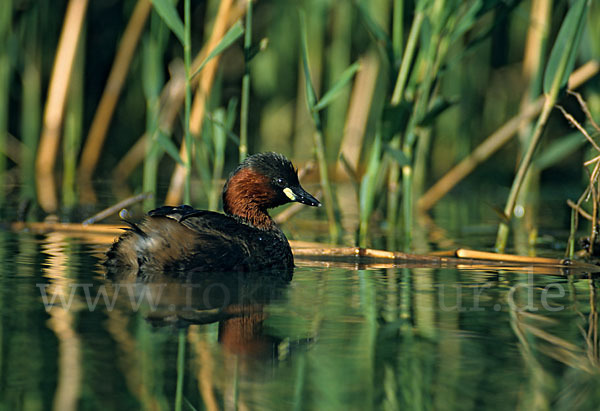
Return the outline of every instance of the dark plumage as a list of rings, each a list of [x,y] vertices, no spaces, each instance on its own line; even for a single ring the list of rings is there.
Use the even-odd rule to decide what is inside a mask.
[[[226,214],[194,209],[186,205],[176,207],[164,206],[149,212],[147,217],[139,224],[129,223],[131,227],[113,244],[107,255],[106,265],[109,274],[126,271],[141,274],[160,272],[241,272],[278,269],[290,272],[293,268],[293,258],[289,244],[284,234],[267,213],[267,209],[293,201],[313,206],[320,206],[319,202],[302,188],[298,180],[297,172],[284,156],[274,153],[263,153],[250,156],[233,171],[223,189],[223,207]]]

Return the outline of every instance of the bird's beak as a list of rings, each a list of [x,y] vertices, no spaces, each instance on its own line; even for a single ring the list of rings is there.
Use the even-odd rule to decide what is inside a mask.
[[[295,187],[286,187],[283,191],[290,201],[294,201],[311,206],[321,207],[321,203],[313,196],[307,192],[299,185]]]

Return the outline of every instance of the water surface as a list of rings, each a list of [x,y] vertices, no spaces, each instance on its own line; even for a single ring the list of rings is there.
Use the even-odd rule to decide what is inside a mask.
[[[182,409],[298,409],[357,410],[380,409],[596,409],[600,399],[600,381],[596,279],[535,273],[527,268],[507,271],[482,267],[440,268],[423,266],[365,265],[299,260],[291,283],[265,273],[249,277],[182,278],[160,277],[141,279],[130,276],[107,279],[100,263],[110,239],[59,233],[41,235],[25,232],[1,231],[0,236],[0,305],[1,309],[0,406],[4,409],[174,409],[180,385]]]

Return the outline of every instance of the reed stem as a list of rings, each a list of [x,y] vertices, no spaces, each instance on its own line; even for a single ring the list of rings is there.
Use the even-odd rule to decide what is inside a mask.
[[[58,205],[54,172],[64,117],[66,99],[77,48],[87,9],[88,0],[69,0],[58,47],[55,56],[44,112],[44,120],[36,158],[36,170],[37,196],[40,206],[47,212],[52,213],[57,211]]]
[[[8,126],[9,106],[8,101],[10,85],[10,79],[11,65],[8,55],[4,52],[0,52],[0,147],[7,147]],[[6,192],[5,191],[5,175],[7,164],[5,154],[0,152],[0,205],[4,204]]]
[[[35,51],[32,56],[26,58],[23,75],[22,88],[22,104],[21,109],[22,113],[28,113],[21,118],[21,132],[23,144],[21,155],[21,181],[23,185],[21,194],[21,198],[31,200],[35,199],[35,154],[39,136],[41,112],[41,82],[39,56]],[[31,50],[36,50],[37,42],[33,38],[27,43],[31,46]],[[32,18],[32,22],[38,20]]]
[[[578,47],[578,42],[581,38],[578,35],[579,26],[578,30],[574,30],[569,38],[565,39],[567,47],[561,52],[551,84],[545,99],[542,111],[534,129],[527,148],[520,163],[518,170],[510,190],[504,212],[509,221],[511,220],[518,195],[530,165],[536,148],[547,123],[551,112],[555,105],[564,82],[566,81],[565,77],[571,58],[571,50]],[[498,252],[504,252],[508,239],[509,227],[507,223],[501,222],[499,225],[495,247]],[[577,21],[579,25],[584,24],[584,19],[589,3],[579,3],[583,4]]]
[[[308,108],[316,129],[313,135],[314,147],[319,165],[320,181],[323,192],[326,211],[328,218],[330,235],[333,242],[338,241],[341,231],[337,215],[334,197],[328,174],[328,168],[323,136],[323,128],[319,111],[315,110],[316,100],[316,96],[311,77],[308,53],[306,19],[304,13],[300,13],[301,41],[302,48],[301,53],[305,79],[305,88]]]
[[[335,81],[350,64],[351,45],[348,40],[352,33],[352,28],[350,23],[352,18],[352,6],[350,2],[333,2],[331,9],[333,22],[332,25],[332,38],[327,55],[326,61],[328,68],[327,74],[328,76],[327,87],[331,88]],[[350,87],[346,86],[328,107],[326,113],[327,117],[325,135],[326,139],[325,143],[328,148],[328,162],[337,161],[336,155],[343,143],[341,138],[348,137],[344,132],[344,126],[349,108]],[[368,102],[363,102],[361,106],[363,110],[367,110],[368,116]]]
[[[144,44],[143,53],[142,81],[146,102],[146,130],[145,135],[149,137],[145,149],[142,190],[145,193],[153,193],[144,199],[143,210],[149,210],[155,207],[156,203],[158,166],[163,150],[158,141],[159,135],[162,131],[160,127],[161,118],[160,97],[161,90],[164,85],[164,76],[162,70],[162,57],[165,50],[167,29],[165,25],[157,15],[153,14],[151,18],[150,29]]]
[[[372,214],[374,205],[377,185],[377,179],[380,168],[380,163],[382,147],[382,140],[380,128],[379,126],[375,135],[375,139],[372,146],[366,173],[363,177],[360,188],[360,197],[359,195],[360,207],[359,238],[359,247],[367,247],[368,232],[369,220]]]
[[[527,35],[526,47],[524,52],[523,75],[528,84],[528,89],[522,99],[521,108],[531,103],[540,95],[543,80],[544,68],[543,60],[546,54],[549,32],[548,28],[551,24],[551,16],[552,0],[534,0],[531,5],[530,20],[531,21]],[[524,179],[523,188],[517,197],[515,205],[523,210],[523,217],[518,220],[523,222],[516,226],[528,233],[527,237],[531,237],[535,230],[540,188],[540,174],[529,170]],[[529,136],[531,135],[531,123],[524,123],[519,132],[519,139],[522,151],[526,150]],[[525,253],[529,250],[524,250],[520,253]]]
[[[63,206],[69,208],[74,207],[78,201],[75,188],[76,182],[76,172],[78,155],[81,144],[83,128],[84,86],[85,49],[83,46],[85,42],[85,26],[81,31],[81,38],[78,46],[71,78],[71,85],[69,89],[68,102],[66,108],[63,147],[63,169],[62,198]]]
[[[414,16],[406,46],[402,59],[397,79],[391,99],[390,104],[393,106],[398,106],[403,98],[406,87],[411,65],[415,55],[416,47],[424,17],[423,10],[416,12]],[[387,206],[387,220],[389,229],[392,233],[396,231],[397,223],[399,200],[398,194],[401,169],[400,165],[394,162],[390,166],[388,181]],[[390,143],[391,149],[399,149],[401,144],[401,134],[395,135]],[[408,176],[408,169],[401,174]],[[412,215],[412,212],[405,210],[406,213]],[[406,194],[407,190],[402,190]]]
[[[249,67],[251,56],[250,57],[252,42],[252,16],[253,0],[247,0],[247,4],[245,24],[244,43],[244,74],[242,80],[241,102],[240,113],[240,129],[239,160],[241,162],[245,159],[248,153],[248,122],[249,108],[250,86],[250,67]]]
[[[190,0],[184,0],[184,61],[186,77],[185,80],[185,92],[184,136],[186,151],[186,155],[183,160],[185,164],[185,175],[184,184],[183,201],[186,205],[191,203],[191,169],[193,142],[190,130],[191,96],[191,21]]]
[[[2,153],[7,146],[9,113],[10,81],[10,77],[12,69],[9,51],[9,41],[12,34],[12,21],[13,7],[12,0],[6,0],[0,10],[0,149],[0,205],[5,201],[5,174],[7,165],[5,153]]]
[[[150,0],[138,0],[130,19],[124,32],[116,54],[105,86],[83,147],[79,169],[82,180],[90,180],[96,168],[117,103],[129,71],[129,67],[135,53],[139,40],[152,7]]]
[[[206,111],[207,100],[211,93],[219,61],[219,54],[208,62],[202,70],[202,74],[194,78],[198,83],[193,105],[191,107],[189,122],[190,133],[194,136],[200,135],[204,122]],[[219,2],[219,7],[208,43],[203,48],[197,58],[193,63],[194,69],[197,69],[200,65],[215,48],[222,39],[227,29],[231,27],[235,21],[232,17],[236,14],[231,12],[232,0],[223,0]],[[181,203],[182,189],[185,183],[186,169],[185,165],[176,164],[172,175],[168,192],[165,201],[166,204],[176,205]],[[184,159],[193,154],[188,152],[185,140],[181,146],[180,153],[180,157]],[[189,80],[189,75],[187,72],[186,76]],[[199,80],[195,79],[200,76]]]
[[[396,64],[396,62],[401,62],[403,54],[403,42],[404,30],[404,0],[394,0],[393,6],[392,17],[392,45],[394,53],[394,67]]]
[[[10,84],[10,77],[12,69],[9,52],[9,39],[12,34],[12,17],[13,9],[12,0],[7,0],[0,9],[0,148],[5,149],[7,146],[9,110]],[[5,202],[5,174],[7,165],[5,153],[0,152],[0,206]]]
[[[435,72],[434,68],[436,59],[435,54],[438,50],[439,39],[437,33],[434,33],[427,48],[423,53],[421,61],[425,66],[425,74],[419,85],[415,105],[407,126],[402,149],[402,150],[409,164],[402,166],[403,200],[404,244],[404,250],[410,249],[412,243],[413,214],[415,192],[413,187],[414,169],[415,166],[413,158],[414,149],[418,134],[417,126],[423,118],[429,105],[431,87],[433,83]]]
[[[224,129],[225,117],[225,110],[222,108],[218,108],[213,114],[214,120],[212,129],[212,133],[214,150],[212,178],[212,182],[209,197],[209,209],[215,211],[217,210],[221,191],[221,181],[224,163],[226,140],[226,130]]]
[[[524,180],[527,171],[531,163],[535,149],[544,130],[551,112],[555,104],[558,93],[558,86],[546,99],[542,112],[535,127],[526,152],[525,152],[510,190],[506,205],[504,209],[504,213],[509,220],[511,219],[516,201],[518,193]],[[507,223],[501,222],[499,225],[495,247],[496,251],[502,253],[504,252],[508,239],[509,227]]]

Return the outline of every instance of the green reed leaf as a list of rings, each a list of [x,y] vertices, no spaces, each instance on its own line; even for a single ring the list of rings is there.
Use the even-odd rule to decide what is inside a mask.
[[[179,154],[179,150],[171,140],[167,136],[162,130],[158,130],[156,136],[156,140],[161,147],[178,163],[182,165],[185,165]]]
[[[300,10],[299,12],[300,24],[301,50],[301,55],[303,66],[305,80],[305,84],[307,100],[309,111],[313,112],[315,109],[317,99],[312,81],[309,66],[309,61],[307,41],[307,33],[306,16],[304,11]]]
[[[340,76],[336,83],[327,91],[313,109],[318,111],[324,108],[332,102],[335,98],[343,89],[347,85],[354,75],[360,68],[360,64],[357,62],[348,67]]]
[[[230,28],[220,41],[206,58],[200,65],[196,71],[192,74],[190,78],[194,78],[204,67],[209,61],[220,54],[238,39],[242,36],[244,32],[244,28],[240,20]]]
[[[153,5],[154,9],[161,18],[165,23],[178,38],[182,45],[185,43],[184,29],[184,25],[178,13],[174,4],[171,0],[151,0]]]
[[[410,161],[406,155],[402,150],[389,146],[391,145],[386,145],[384,148],[386,153],[395,161],[401,166],[409,165]]]
[[[550,93],[552,87],[556,76],[560,76],[560,89],[566,86],[569,76],[573,70],[578,48],[585,24],[585,19],[590,2],[589,0],[576,0],[569,10],[562,24],[551,52],[544,76],[543,87],[544,93]],[[566,65],[564,65],[564,59],[566,59]]]
[[[544,149],[533,162],[533,166],[539,170],[543,170],[554,165],[559,162],[569,158],[582,146],[587,142],[586,138],[578,130],[553,142]]]
[[[382,130],[384,141],[388,141],[396,135],[405,131],[407,127],[409,119],[413,109],[413,103],[405,100],[402,100],[398,105],[388,105],[384,107],[382,114]]]
[[[454,97],[446,98],[437,98],[429,110],[420,121],[418,125],[423,127],[431,125],[436,118],[446,110],[458,102],[458,97]]]
[[[379,174],[383,171],[381,165],[382,136],[380,127],[378,127],[371,149],[366,171],[361,181],[359,195],[360,214],[359,233],[359,244],[362,248],[367,246],[368,223],[373,210],[376,199],[377,189],[377,182]]]
[[[358,14],[361,18],[369,34],[382,49],[382,51],[386,56],[391,64],[394,65],[394,54],[392,41],[385,31],[371,16],[366,7],[358,2],[355,3]]]

